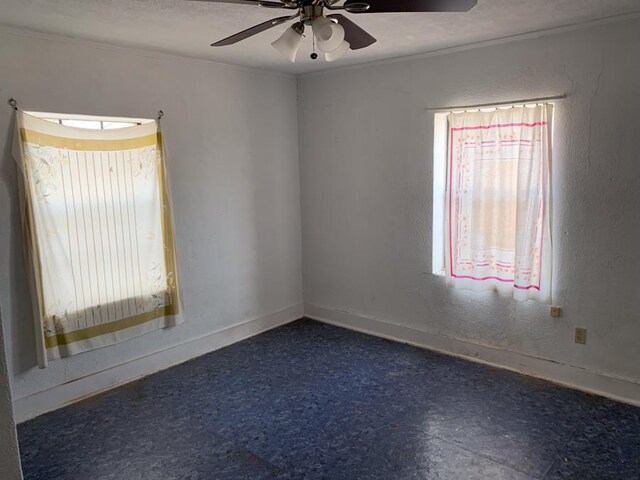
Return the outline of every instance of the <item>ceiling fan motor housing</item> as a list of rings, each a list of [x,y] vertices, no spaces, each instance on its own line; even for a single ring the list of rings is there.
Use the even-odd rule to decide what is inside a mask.
[[[311,4],[307,5],[302,5],[300,11],[300,20],[306,25],[311,25],[314,19],[319,17],[323,15],[323,8],[324,8],[322,4]]]

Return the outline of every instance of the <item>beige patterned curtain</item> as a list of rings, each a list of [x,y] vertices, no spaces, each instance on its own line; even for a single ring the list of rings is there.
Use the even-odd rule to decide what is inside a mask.
[[[60,125],[18,111],[14,156],[22,173],[20,188],[26,256],[32,273],[32,291],[39,367],[46,367],[47,360],[71,355],[113,344],[156,329],[176,325],[178,321],[179,301],[174,238],[159,122],[112,130],[91,130]]]
[[[549,175],[551,152],[551,105],[519,106],[510,108],[449,114],[449,140],[446,203],[445,254],[446,273],[449,285],[474,290],[493,290],[513,296],[517,300],[533,299],[548,304],[551,298],[551,256]]]

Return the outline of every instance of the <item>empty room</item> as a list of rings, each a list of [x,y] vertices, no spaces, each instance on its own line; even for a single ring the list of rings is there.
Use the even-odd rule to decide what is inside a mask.
[[[0,480],[205,480],[300,479],[461,480],[640,480],[640,115],[640,0],[0,0]]]

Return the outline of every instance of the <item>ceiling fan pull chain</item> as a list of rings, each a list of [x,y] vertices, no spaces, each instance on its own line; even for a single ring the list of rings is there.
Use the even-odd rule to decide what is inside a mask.
[[[315,51],[315,35],[312,34],[312,53],[310,54],[310,58],[313,60],[317,59],[318,56],[316,52]]]

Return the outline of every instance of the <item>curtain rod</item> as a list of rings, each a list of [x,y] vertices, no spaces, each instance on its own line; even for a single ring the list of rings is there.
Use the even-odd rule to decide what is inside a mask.
[[[18,111],[17,102],[14,98],[10,98],[7,103],[15,110]],[[163,110],[159,110],[157,113],[157,117],[156,115],[157,120],[160,120],[164,115],[164,114]]]
[[[518,100],[506,102],[489,103],[470,105],[442,107],[426,107],[425,110],[430,111],[445,111],[462,110],[482,108],[505,106],[511,105],[535,103],[539,102],[564,99],[567,95],[563,93],[559,95]]]

